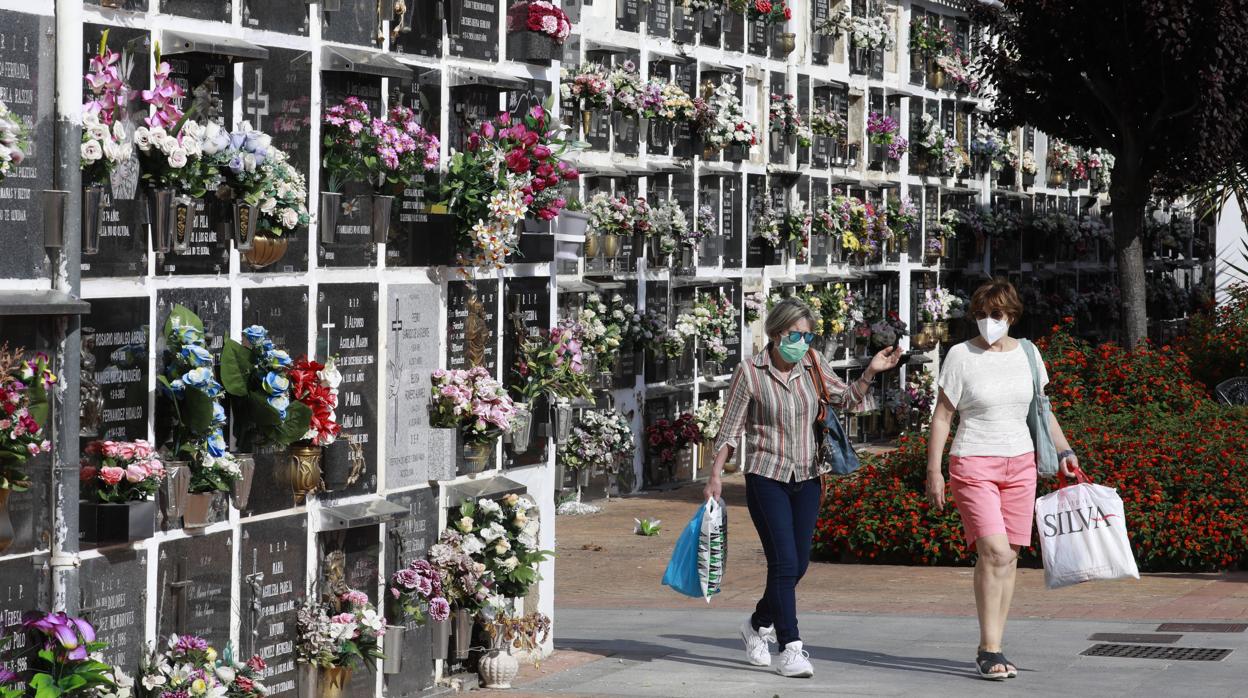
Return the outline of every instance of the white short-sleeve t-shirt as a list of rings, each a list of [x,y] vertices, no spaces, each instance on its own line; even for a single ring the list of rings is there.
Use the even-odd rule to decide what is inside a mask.
[[[958,412],[959,425],[950,454],[956,456],[1018,456],[1035,450],[1026,420],[1034,391],[1029,362],[1022,344],[1009,351],[987,351],[967,341],[951,348],[941,368],[939,385]],[[1041,388],[1048,383],[1047,371],[1037,352]]]

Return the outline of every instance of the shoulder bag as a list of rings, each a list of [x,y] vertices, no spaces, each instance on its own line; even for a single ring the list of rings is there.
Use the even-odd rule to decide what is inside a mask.
[[[812,357],[809,366],[812,370],[819,397],[819,409],[813,426],[816,432],[817,450],[817,457],[821,464],[820,470],[843,476],[851,474],[860,468],[861,464],[843,429],[840,420],[831,405],[831,401],[818,359]]]
[[[1051,421],[1051,412],[1050,403],[1041,386],[1037,363],[1040,359],[1038,351],[1032,343],[1025,339],[1019,339],[1029,363],[1033,382],[1033,397],[1029,407],[1027,422],[1032,437],[1038,474],[1043,477],[1054,477],[1058,471],[1058,455],[1049,428]]]

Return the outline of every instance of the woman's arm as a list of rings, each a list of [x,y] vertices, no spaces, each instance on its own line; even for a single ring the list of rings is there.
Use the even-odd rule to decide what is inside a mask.
[[[900,349],[891,347],[879,352],[865,368],[858,379],[847,384],[840,381],[819,354],[811,353],[818,367],[822,373],[832,406],[841,409],[848,408],[858,413],[868,412],[877,408],[871,385],[878,374],[896,367],[902,354]]]
[[[1079,461],[1061,427],[1055,415],[1050,410],[1049,432],[1058,453],[1061,470],[1065,477],[1075,477],[1075,470],[1079,468]]]
[[[938,402],[929,429],[927,460],[927,496],[929,503],[939,511],[943,509],[945,502],[944,488],[945,480],[942,471],[942,463],[945,445],[951,430],[952,420],[956,409],[942,388],[939,392]]]
[[[705,498],[719,498],[722,492],[721,474],[723,466],[734,451],[744,429],[750,402],[749,380],[745,375],[748,358],[737,366],[725,397],[725,409],[719,432],[715,441],[716,447],[716,456],[712,465],[709,479],[704,491]]]

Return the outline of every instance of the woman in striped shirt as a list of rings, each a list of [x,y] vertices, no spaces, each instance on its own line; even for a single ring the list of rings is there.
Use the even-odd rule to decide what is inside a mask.
[[[798,634],[795,587],[806,571],[821,497],[822,464],[818,462],[814,427],[819,399],[812,371],[821,370],[834,406],[849,406],[865,412],[874,406],[869,389],[875,374],[895,368],[902,353],[896,346],[879,352],[856,381],[847,385],[837,379],[816,352],[807,351],[814,339],[815,313],[803,302],[789,298],[775,305],[766,318],[765,331],[770,341],[762,352],[737,367],[727,393],[724,417],[715,447],[717,454],[704,495],[708,498],[721,496],[721,470],[744,432],[747,441],[744,467],[748,508],[764,549],[768,567],[766,589],[752,616],[742,624],[741,633],[750,663],[760,666],[771,666],[769,640],[784,648],[777,671],[784,676],[809,677],[814,673]]]

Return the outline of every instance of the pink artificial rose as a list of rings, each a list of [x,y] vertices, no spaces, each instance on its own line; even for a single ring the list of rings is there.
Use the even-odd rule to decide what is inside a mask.
[[[80,475],[80,480],[83,482],[88,482],[95,478],[98,472],[96,468],[92,466],[85,466],[81,468]]]
[[[150,474],[148,470],[145,466],[136,463],[130,465],[126,468],[125,475],[126,479],[129,483],[136,484],[141,482],[148,478]]]
[[[147,462],[147,468],[150,473],[159,477],[164,475],[165,469],[162,462],[156,459],[152,459]]]
[[[100,469],[99,474],[100,479],[110,486],[115,485],[121,481],[126,474],[126,471],[118,467],[107,466]]]
[[[152,445],[148,441],[140,439],[134,442],[135,457],[142,459],[145,459],[151,457],[154,451]]]
[[[124,460],[131,460],[135,458],[136,454],[136,449],[134,444],[129,442],[120,442],[117,444],[118,456]]]
[[[111,441],[105,441],[101,444],[100,451],[103,456],[107,458],[117,458],[119,451],[119,446],[117,442]]]

